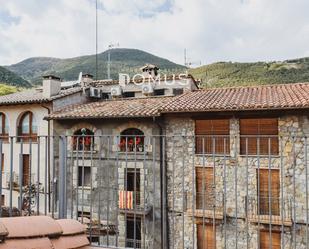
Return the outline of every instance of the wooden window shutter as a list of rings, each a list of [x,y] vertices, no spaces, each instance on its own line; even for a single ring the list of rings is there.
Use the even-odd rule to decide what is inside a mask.
[[[268,231],[260,231],[260,249],[269,249],[270,247],[270,245],[272,245],[271,249],[280,249],[281,247],[281,234],[282,233],[278,232],[271,231],[271,244],[270,241],[270,232]]]
[[[195,124],[196,144],[196,153],[203,153],[210,154],[214,153],[218,154],[229,153],[229,119],[216,119],[214,120],[196,120]],[[225,142],[225,151],[224,148],[224,140]],[[203,147],[204,144],[204,149]]]
[[[271,208],[271,214],[274,215],[280,215],[280,208],[279,210],[280,202],[280,189],[279,170],[274,169],[270,170],[270,176],[269,174],[269,170],[267,169],[260,169],[258,173],[259,175],[258,189],[259,193],[258,192],[259,204],[259,214],[262,215],[270,215],[270,206]],[[268,192],[270,188],[271,192]]]
[[[205,167],[206,168],[201,167],[197,167],[196,170],[196,208],[199,209],[211,210],[214,208],[215,202],[214,187],[213,189],[214,179],[213,168]]]
[[[240,143],[240,150],[242,155],[248,154],[251,155],[261,154],[262,155],[268,155],[269,153],[273,155],[277,155],[279,151],[278,132],[278,119],[274,118],[263,118],[261,119],[240,119],[240,136],[241,134]],[[249,148],[245,147],[247,142],[248,147]],[[259,144],[259,149],[257,148]]]
[[[215,249],[216,247],[216,234],[214,230],[215,227],[216,229],[215,225],[211,224],[203,224],[205,225],[200,224],[202,225],[197,225],[197,249]]]

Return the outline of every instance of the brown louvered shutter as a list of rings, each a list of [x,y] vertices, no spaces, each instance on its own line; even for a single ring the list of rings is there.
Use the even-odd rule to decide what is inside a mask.
[[[255,154],[268,155],[270,151],[271,155],[277,155],[279,150],[278,133],[278,119],[274,118],[263,118],[261,119],[240,119],[240,136],[241,134],[240,143],[240,150],[242,155],[246,155],[247,153],[250,155],[257,155]],[[259,144],[259,150],[257,149]],[[246,147],[246,142],[248,147]]]
[[[29,155],[23,155],[23,173],[22,171],[23,176],[22,183],[23,181],[23,186],[25,186],[29,185],[30,168],[30,160]]]
[[[197,167],[196,170],[196,207],[197,209],[201,209],[212,210],[214,206],[215,202],[214,191],[213,185],[214,183],[214,179],[213,168],[205,167],[206,168],[201,167]]]
[[[258,177],[259,183],[258,182],[259,192],[259,214],[262,215],[270,215],[270,207],[271,209],[271,214],[274,215],[280,215],[280,212],[279,208],[280,202],[279,198],[280,194],[280,189],[279,170],[274,169],[270,170],[270,174],[268,169],[260,169],[258,173],[259,175],[259,179]]]
[[[219,154],[223,154],[224,152],[229,153],[229,119],[217,119],[215,120],[196,120],[195,124],[196,144],[196,152],[202,154],[200,153],[213,154],[211,153]],[[225,151],[224,148],[224,140],[225,142]],[[204,144],[204,149],[203,147]]]
[[[280,232],[276,232],[272,231],[271,234],[271,238],[270,236],[270,232],[268,231],[260,231],[260,249],[280,249],[281,247],[281,236]],[[271,244],[270,241],[270,237],[271,239]],[[269,246],[272,245],[271,247]]]
[[[198,225],[197,228],[197,248],[200,249],[215,249],[216,247],[216,237],[215,239],[216,234],[214,230],[215,226],[214,228],[213,224],[206,224],[202,225]]]

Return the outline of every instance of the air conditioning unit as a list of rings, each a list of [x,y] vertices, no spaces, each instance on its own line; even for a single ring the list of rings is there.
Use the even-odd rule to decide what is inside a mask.
[[[101,98],[101,90],[97,88],[91,87],[90,90],[90,97],[95,98]]]
[[[120,86],[115,86],[117,87],[112,87],[111,90],[111,96],[114,97],[121,96],[122,94],[122,90]]]
[[[146,95],[152,94],[154,91],[154,90],[151,84],[144,84],[142,87],[142,93]]]

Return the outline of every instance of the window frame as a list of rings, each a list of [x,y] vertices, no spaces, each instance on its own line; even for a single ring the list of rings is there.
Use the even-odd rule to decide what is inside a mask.
[[[276,117],[255,117],[251,118],[239,118],[239,154],[242,156],[270,156],[268,155],[275,156],[279,156],[279,119]],[[264,134],[262,125],[263,127],[265,121],[276,121],[276,128],[272,127],[277,133],[271,134]],[[248,131],[244,133],[242,131],[242,127],[243,123],[248,122],[246,121],[250,121],[258,125],[255,127],[252,126],[249,128],[257,130],[256,134],[252,134],[253,132]],[[271,145],[269,150],[269,140]],[[252,147],[257,147],[254,149],[250,148]],[[259,149],[258,147],[259,144]]]
[[[8,140],[9,135],[9,131],[6,133],[6,124],[9,125],[7,124],[8,120],[7,115],[5,113],[1,112],[0,113],[0,117],[2,118],[1,121],[2,125],[2,129],[0,131],[0,139],[2,139],[6,141],[7,140]],[[9,128],[9,126],[7,126],[8,130]]]
[[[34,116],[33,112],[29,111],[27,111],[22,114],[19,120],[18,127],[18,141],[29,142],[31,139],[31,142],[36,142],[38,138],[38,134],[37,130],[36,132],[33,131],[34,126],[33,125]],[[28,114],[29,116],[29,132],[27,133],[23,133],[22,127],[24,121]],[[37,126],[36,130],[38,128]]]
[[[195,119],[195,154],[198,155],[211,155],[226,156],[230,154],[230,119],[228,118],[210,118],[208,119]],[[211,122],[211,129],[205,132],[201,131],[201,129],[198,130],[198,122]],[[227,130],[225,131],[218,132],[213,129],[215,125],[216,122],[226,122],[228,123],[223,125],[227,125]],[[221,140],[222,144],[223,144],[221,150],[220,149],[220,143],[217,143],[218,139]],[[212,150],[210,150],[203,148],[203,143],[205,148],[205,146],[210,146]],[[198,141],[202,139],[202,145],[200,145],[201,141]],[[225,142],[225,151],[224,148],[224,140]],[[205,143],[209,143],[210,141],[210,145]],[[215,140],[212,139],[215,138]],[[201,147],[201,149],[198,148]],[[222,134],[225,133],[227,134]]]

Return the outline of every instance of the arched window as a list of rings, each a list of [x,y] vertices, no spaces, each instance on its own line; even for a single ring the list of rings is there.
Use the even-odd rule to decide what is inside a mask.
[[[4,113],[0,113],[0,139],[7,139],[8,137],[9,130],[7,117],[6,116]]]
[[[89,129],[85,128],[83,128],[74,132],[72,140],[73,140],[73,150],[81,150],[90,151],[92,148],[93,150],[94,140],[94,132]]]
[[[27,141],[31,139],[33,141],[37,140],[37,125],[36,120],[32,112],[28,111],[29,112],[25,112],[20,119],[18,129],[18,133],[19,139],[23,139],[23,141]]]
[[[119,147],[121,152],[122,151],[124,152],[126,151],[131,152],[135,151],[139,152],[143,152],[144,150],[144,134],[141,130],[134,128],[130,128],[121,132]]]

